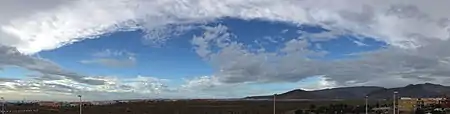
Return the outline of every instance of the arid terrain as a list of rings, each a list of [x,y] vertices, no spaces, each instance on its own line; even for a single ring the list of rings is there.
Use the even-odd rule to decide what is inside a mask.
[[[181,100],[179,101],[160,101],[146,102],[126,103],[110,105],[98,106],[83,106],[83,114],[273,114],[273,101],[218,101],[194,100]],[[276,101],[276,110],[278,114],[281,114],[298,109],[306,109],[310,108],[311,104],[318,106],[326,106],[330,104],[337,103],[343,103],[336,101]],[[79,107],[62,107],[58,108],[44,107],[39,107],[39,111],[35,112],[16,112],[10,114],[79,114]],[[363,104],[359,101],[355,101],[346,103],[350,105],[355,104]]]

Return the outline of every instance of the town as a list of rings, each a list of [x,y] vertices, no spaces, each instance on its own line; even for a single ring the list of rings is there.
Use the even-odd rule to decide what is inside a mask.
[[[425,114],[429,113],[434,114],[444,114],[450,111],[450,99],[444,97],[436,98],[419,98],[401,97],[394,101],[389,99],[381,100],[369,100],[369,99],[354,101],[337,100],[333,101],[299,100],[280,100],[270,99],[262,100],[240,99],[169,99],[147,100],[125,100],[103,101],[64,102],[48,101],[32,101],[6,102],[5,101],[1,111],[10,114],[77,114],[81,113],[86,114],[122,114],[126,113],[141,114],[221,114],[305,114],[362,114],[366,113],[371,114]],[[391,104],[395,101],[395,105]]]

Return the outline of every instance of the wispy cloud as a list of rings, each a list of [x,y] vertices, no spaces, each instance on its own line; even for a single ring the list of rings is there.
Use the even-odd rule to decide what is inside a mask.
[[[135,54],[127,51],[123,51],[113,50],[105,49],[107,50],[100,51],[93,54],[93,56],[94,58],[87,60],[81,60],[80,63],[87,64],[97,64],[108,67],[117,68],[132,67],[136,65],[136,61]]]
[[[21,54],[21,53],[16,50],[16,49],[12,47],[0,46],[0,67],[11,66],[15,66],[23,68],[28,70],[37,72],[41,75],[53,75],[60,76],[64,78],[76,81],[82,83],[90,84],[95,85],[99,85],[103,84],[103,81],[97,80],[85,79],[86,76],[73,72],[67,70],[48,60],[43,59]]]
[[[97,57],[113,57],[128,56],[135,56],[135,54],[127,51],[122,50],[118,50],[104,49],[106,50],[99,51],[92,54],[92,56]]]
[[[108,58],[100,58],[89,60],[84,60],[80,61],[80,63],[87,64],[98,64],[103,66],[116,68],[131,67],[135,65],[136,63],[135,59],[131,57],[127,59],[121,59],[123,60],[118,59]]]

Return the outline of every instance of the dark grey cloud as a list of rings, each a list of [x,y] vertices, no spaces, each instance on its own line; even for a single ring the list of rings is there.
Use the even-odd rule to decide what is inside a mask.
[[[17,80],[18,80],[20,79],[8,78],[0,78],[0,82],[13,82]]]
[[[60,84],[48,83],[50,84],[44,84],[44,86],[40,88],[42,91],[47,92],[54,92],[69,93],[75,93],[83,90],[81,90],[81,89],[66,85]]]
[[[64,77],[58,75],[42,74],[31,74],[26,76],[29,77],[35,80],[42,81],[48,80],[46,81],[59,80],[64,79]]]
[[[17,51],[15,48],[11,47],[1,46],[0,44],[0,67],[9,66],[15,66],[23,68],[28,70],[37,72],[43,75],[57,75],[82,83],[90,84],[95,85],[100,85],[104,84],[104,82],[100,80],[98,80],[86,79],[86,76],[66,70],[54,63],[48,60],[47,60],[40,58],[27,55],[24,55]]]

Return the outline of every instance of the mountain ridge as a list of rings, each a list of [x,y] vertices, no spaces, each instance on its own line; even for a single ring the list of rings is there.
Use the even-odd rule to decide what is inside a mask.
[[[429,83],[424,83],[422,84],[410,84],[406,86],[402,87],[391,88],[387,88],[375,86],[359,86],[347,87],[333,88],[317,90],[308,91],[300,89],[296,89],[283,93],[277,95],[277,99],[363,99],[367,96],[373,99],[391,99],[394,91],[398,91],[398,96],[405,97],[414,97],[418,98],[431,97],[443,97],[450,94],[450,87],[442,85]],[[267,95],[263,96],[252,96],[246,97],[243,99],[272,99],[274,95]]]

